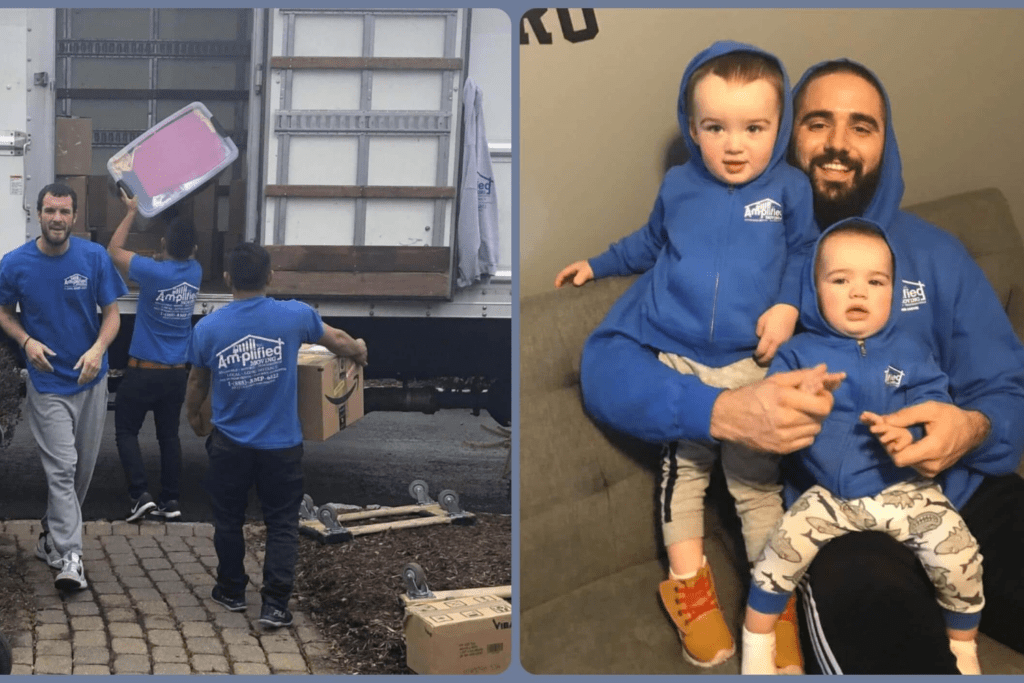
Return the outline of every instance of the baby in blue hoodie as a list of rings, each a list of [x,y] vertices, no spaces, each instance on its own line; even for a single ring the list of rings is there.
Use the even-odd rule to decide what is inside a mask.
[[[819,548],[831,540],[851,532],[871,530],[885,532],[914,551],[934,583],[960,673],[980,673],[975,640],[984,604],[980,548],[956,509],[943,494],[939,484],[908,467],[898,468],[891,458],[915,439],[909,429],[888,425],[884,415],[929,400],[949,402],[948,380],[924,344],[895,328],[900,302],[893,300],[893,283],[897,281],[893,250],[880,226],[856,217],[836,224],[823,233],[805,279],[800,320],[807,329],[780,348],[769,373],[826,363],[831,372],[846,372],[844,383],[834,392],[835,404],[813,446],[785,457],[802,494],[791,503],[755,563],[743,635],[742,674],[774,674],[774,624]]]
[[[642,273],[587,341],[584,360],[592,343],[610,339],[633,346],[711,389],[705,396],[759,381],[779,345],[792,335],[798,316],[803,265],[818,235],[807,176],[784,161],[792,124],[792,107],[785,70],[775,57],[753,46],[723,40],[697,54],[687,66],[680,85],[677,116],[691,159],[667,172],[647,224],[594,258],[569,265],[556,277],[556,288],[571,281],[578,287],[595,278]],[[719,457],[742,524],[748,559],[753,561],[783,510],[777,457],[749,451],[738,444],[710,442],[675,441],[664,448],[660,508],[662,534],[669,559],[669,576],[659,585],[659,595],[681,638],[683,658],[700,667],[716,666],[734,654],[735,646],[719,607],[710,568],[703,551],[705,493],[713,465]],[[593,393],[646,391],[652,386],[640,366],[628,374],[582,372],[583,398],[589,410]],[[778,667],[788,673],[803,673],[793,607],[780,622]],[[637,413],[633,418],[641,430],[653,416]],[[697,409],[677,419],[696,419]]]

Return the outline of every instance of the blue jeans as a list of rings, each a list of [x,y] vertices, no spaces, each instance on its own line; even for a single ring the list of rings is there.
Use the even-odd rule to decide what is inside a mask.
[[[161,460],[161,490],[158,501],[162,503],[179,500],[181,453],[179,430],[181,410],[185,395],[188,369],[154,369],[128,368],[118,387],[115,400],[115,441],[128,484],[129,496],[136,500],[148,487],[138,436],[148,412],[152,410]]]
[[[214,523],[214,544],[218,559],[217,582],[226,594],[233,597],[242,597],[249,579],[244,570],[245,544],[243,530],[249,492],[254,484],[261,505],[266,532],[266,538],[262,594],[264,603],[283,609],[287,607],[294,584],[294,572],[298,554],[299,511],[303,496],[302,443],[290,448],[267,450],[256,449],[236,444],[215,429],[205,441],[210,463],[203,485],[210,497]]]

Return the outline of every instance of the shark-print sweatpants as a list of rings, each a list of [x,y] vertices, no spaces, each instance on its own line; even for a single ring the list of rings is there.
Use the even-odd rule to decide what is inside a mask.
[[[781,486],[779,482],[779,456],[755,451],[733,443],[680,441],[667,444],[663,447],[659,514],[666,547],[685,540],[704,537],[704,500],[714,463],[720,456],[728,488],[735,501],[749,561],[753,561],[759,554],[766,539],[782,515]],[[765,376],[766,370],[749,358],[721,368],[708,367],[687,358],[662,352],[658,356],[662,362],[682,373],[695,375],[705,384],[718,388],[733,389],[758,381]]]
[[[819,485],[812,486],[789,508],[768,540],[753,570],[749,604],[757,611],[769,614],[781,613],[797,583],[821,547],[833,539],[857,531],[879,531],[887,534],[914,552],[936,588],[936,595],[949,628],[967,630],[978,625],[984,603],[982,584],[982,558],[978,544],[963,519],[935,482],[920,477],[888,487],[876,496],[847,500],[840,498]]]

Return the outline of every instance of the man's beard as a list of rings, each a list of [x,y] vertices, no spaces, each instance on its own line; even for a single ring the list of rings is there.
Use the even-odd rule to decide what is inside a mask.
[[[65,228],[63,231],[63,235],[61,239],[55,240],[50,237],[49,230],[45,229],[41,231],[44,241],[52,247],[61,247],[70,237],[70,230]]]
[[[861,216],[873,198],[880,179],[881,165],[869,173],[862,174],[862,164],[849,158],[845,151],[833,151],[815,157],[810,163],[810,171],[830,162],[839,162],[854,172],[851,186],[847,187],[839,183],[823,181],[825,193],[819,189],[817,182],[812,179],[812,187],[814,198],[814,213],[816,221],[822,230],[841,220],[848,218]]]

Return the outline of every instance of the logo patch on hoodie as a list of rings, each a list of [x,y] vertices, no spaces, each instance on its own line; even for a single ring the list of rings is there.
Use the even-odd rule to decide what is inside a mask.
[[[904,377],[905,372],[890,365],[885,369],[885,384],[894,388],[898,388],[901,384]]]
[[[782,222],[783,216],[782,205],[778,202],[770,198],[766,198],[744,206],[744,220],[748,222]]]
[[[925,286],[923,282],[915,282],[903,280],[902,282],[903,288],[902,311],[909,311],[918,310],[919,307],[927,303],[925,291]]]

